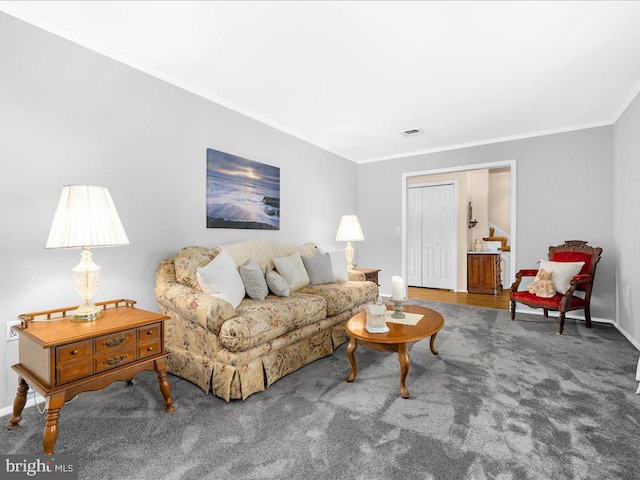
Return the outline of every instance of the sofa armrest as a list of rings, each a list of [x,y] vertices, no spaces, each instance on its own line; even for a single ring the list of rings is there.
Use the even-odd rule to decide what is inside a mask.
[[[227,320],[235,315],[235,310],[232,305],[225,301],[207,294],[197,292],[191,288],[178,283],[161,283],[156,285],[155,291],[155,295],[159,303],[178,314],[182,318],[190,321],[218,335],[222,324]]]
[[[366,277],[364,273],[351,269],[349,270],[348,271],[348,280],[351,281],[366,281]]]

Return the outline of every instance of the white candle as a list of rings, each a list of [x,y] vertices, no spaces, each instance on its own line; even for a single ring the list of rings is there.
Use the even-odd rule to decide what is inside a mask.
[[[404,284],[403,279],[399,276],[392,276],[392,298],[396,300],[400,300],[404,299]]]

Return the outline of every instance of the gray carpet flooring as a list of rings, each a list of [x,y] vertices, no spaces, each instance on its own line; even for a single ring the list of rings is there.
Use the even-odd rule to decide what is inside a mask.
[[[556,335],[555,321],[521,313],[513,323],[506,311],[431,303],[447,320],[437,339],[438,357],[431,354],[427,340],[416,343],[410,353],[411,363],[407,384],[412,398],[402,399],[399,394],[399,367],[396,355],[357,348],[359,373],[353,384],[344,381],[350,370],[345,344],[332,356],[314,362],[244,401],[226,402],[177,377],[169,376],[177,409],[170,415],[164,412],[154,372],[140,374],[131,388],[119,381],[100,392],[84,393],[62,409],[56,454],[79,454],[81,479],[453,479],[640,479],[640,395],[635,395],[634,373],[639,352],[611,325],[596,324],[588,331],[582,322],[568,319],[563,336]],[[0,434],[1,453],[40,453],[45,417],[32,407],[25,410],[20,428]]]

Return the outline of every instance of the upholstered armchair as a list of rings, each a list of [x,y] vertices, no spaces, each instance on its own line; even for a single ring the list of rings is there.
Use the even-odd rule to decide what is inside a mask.
[[[554,262],[584,262],[583,267],[577,266],[579,271],[569,279],[566,291],[556,291],[555,295],[547,298],[541,297],[527,290],[518,290],[523,277],[536,277],[538,270],[534,269],[520,270],[516,275],[516,279],[511,287],[510,298],[512,320],[515,320],[515,308],[517,302],[536,309],[541,307],[544,311],[544,316],[548,319],[548,310],[559,311],[559,317],[557,334],[559,335],[563,333],[566,312],[576,310],[584,310],[586,328],[591,328],[590,301],[595,273],[602,251],[600,247],[595,248],[588,245],[586,241],[570,240],[561,245],[549,247],[548,257],[550,261],[549,265],[553,268]],[[576,292],[583,292],[583,295],[577,295]],[[558,267],[558,271],[567,269]]]

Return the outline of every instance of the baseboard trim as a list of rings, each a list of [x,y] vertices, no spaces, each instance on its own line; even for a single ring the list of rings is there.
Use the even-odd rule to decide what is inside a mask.
[[[31,389],[27,394],[28,399],[25,405],[25,409],[31,407],[37,404],[43,403],[45,402],[45,398],[36,393],[34,401],[34,396]],[[13,405],[9,405],[0,409],[0,417],[7,415],[13,415]]]
[[[594,317],[592,315],[592,322],[611,324],[633,345],[636,349],[640,351],[640,343],[630,336],[616,321],[609,319]],[[530,314],[543,316],[544,312],[540,310],[516,308],[516,313]],[[567,314],[565,318],[569,318],[584,321],[585,319],[584,315],[574,314]],[[549,317],[559,317],[559,313],[554,311],[549,311]]]

